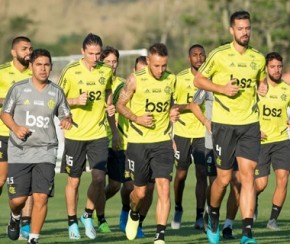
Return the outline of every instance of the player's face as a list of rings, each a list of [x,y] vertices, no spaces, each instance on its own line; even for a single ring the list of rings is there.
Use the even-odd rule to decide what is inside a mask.
[[[112,67],[114,75],[116,72],[116,71],[118,64],[118,60],[116,56],[112,53],[111,53],[105,58],[104,58],[103,62],[107,64]]]
[[[165,71],[166,71],[167,67],[168,58],[167,56],[165,57],[160,56],[157,54],[149,54],[149,57],[148,55],[147,60],[149,71],[154,78],[159,79],[160,79]]]
[[[32,52],[32,46],[30,42],[22,41],[20,41],[20,42],[16,44],[12,50],[12,55],[14,59],[15,57],[17,61],[22,65],[26,67],[30,66],[29,65],[30,56]]]
[[[99,60],[101,52],[101,46],[97,45],[87,45],[85,49],[82,49],[82,52],[84,59],[83,59],[85,63],[88,67],[89,68],[94,68]]]
[[[276,59],[272,59],[274,60],[269,61],[266,68],[268,76],[271,80],[277,83],[281,81],[282,74],[282,70],[283,66],[282,62]]]
[[[30,65],[33,74],[33,78],[41,83],[46,83],[52,69],[52,65],[50,62],[49,58],[44,56],[39,56],[41,57],[36,58],[32,64],[31,62],[31,67]]]
[[[135,71],[138,71],[146,67],[148,65],[142,62],[138,62],[135,67]]]
[[[246,47],[250,41],[251,29],[250,21],[247,19],[242,19],[240,20],[235,20],[234,24],[231,28],[230,26],[230,31],[233,36],[234,41],[241,46],[242,46]]]
[[[204,49],[203,49],[199,47],[195,47],[197,48],[193,48],[190,53],[189,58],[190,64],[191,62],[191,68],[192,66],[195,70],[199,70],[197,69],[202,65],[206,58],[205,52]]]

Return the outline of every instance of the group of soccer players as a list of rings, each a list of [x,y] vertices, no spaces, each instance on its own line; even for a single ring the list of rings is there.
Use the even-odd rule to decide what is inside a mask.
[[[190,164],[194,161],[196,176],[196,215],[195,228],[205,230],[209,243],[220,243],[219,211],[227,186],[231,186],[227,207],[227,214],[222,233],[224,239],[235,239],[232,233],[233,223],[239,207],[242,215],[242,235],[240,244],[258,243],[252,236],[254,216],[258,209],[258,195],[267,187],[271,163],[275,172],[276,183],[271,212],[267,227],[271,229],[278,229],[277,220],[286,197],[290,164],[289,160],[290,147],[287,130],[288,126],[287,109],[290,103],[290,87],[282,79],[283,62],[280,53],[272,52],[265,56],[248,45],[251,33],[250,16],[245,10],[232,13],[230,24],[230,32],[233,38],[232,42],[214,49],[207,58],[203,46],[198,44],[192,45],[188,53],[190,67],[182,71],[176,76],[167,70],[168,50],[164,44],[156,43],[149,47],[147,57],[140,57],[136,60],[135,69],[126,80],[117,76],[119,51],[111,46],[104,48],[100,37],[91,33],[85,37],[81,50],[83,58],[66,66],[58,81],[60,88],[48,80],[52,64],[49,52],[42,49],[32,50],[31,41],[26,37],[16,37],[12,44],[12,61],[0,66],[1,100],[2,105],[0,135],[1,147],[0,178],[1,190],[7,177],[11,215],[8,226],[8,237],[16,241],[21,234],[30,243],[38,243],[40,232],[46,216],[48,196],[53,196],[53,182],[57,142],[52,116],[57,115],[60,119],[60,125],[65,131],[64,154],[60,171],[68,174],[65,190],[69,239],[76,240],[81,238],[77,214],[80,181],[88,160],[91,171],[91,181],[87,190],[87,199],[80,221],[85,228],[85,235],[92,240],[98,236],[93,223],[94,212],[98,221],[98,232],[107,233],[111,231],[105,217],[106,202],[120,190],[122,202],[119,227],[129,240],[144,237],[142,225],[152,202],[154,187],[157,191],[155,244],[165,244],[165,231],[170,211],[170,185],[175,161],[174,191],[175,213],[170,227],[180,229],[183,211],[182,201],[185,182]],[[27,199],[32,194],[33,202]]]

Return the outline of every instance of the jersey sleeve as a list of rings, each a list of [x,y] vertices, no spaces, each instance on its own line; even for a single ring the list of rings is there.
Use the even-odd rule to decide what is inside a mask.
[[[14,112],[17,101],[17,90],[13,85],[9,90],[7,94],[2,108],[2,112],[9,113],[12,117],[14,114]]]
[[[64,117],[71,115],[69,104],[68,104],[64,93],[63,90],[59,89],[59,99],[58,114],[57,112],[58,116],[58,117],[60,120]]]
[[[209,55],[209,56],[199,69],[199,72],[204,76],[207,78],[211,78],[216,71],[218,65],[216,59],[217,61],[217,55],[214,49]]]
[[[204,90],[200,89],[199,88],[193,96],[193,102],[197,103],[198,105],[202,104],[205,100],[207,95],[207,92]]]

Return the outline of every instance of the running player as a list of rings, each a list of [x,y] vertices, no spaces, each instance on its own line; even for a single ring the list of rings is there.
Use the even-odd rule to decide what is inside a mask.
[[[232,14],[230,20],[230,32],[233,38],[232,43],[223,45],[212,51],[206,61],[200,68],[195,77],[194,83],[197,87],[214,92],[214,96],[212,120],[213,149],[217,167],[217,176],[212,185],[211,190],[209,217],[209,221],[207,229],[207,236],[210,243],[218,243],[220,238],[219,229],[219,211],[225,190],[232,177],[232,168],[236,158],[240,174],[241,185],[240,200],[240,206],[242,218],[242,234],[241,243],[256,243],[256,241],[252,236],[252,228],[255,202],[254,171],[257,164],[260,147],[260,129],[258,120],[257,101],[256,97],[257,83],[261,86],[261,92],[265,92],[266,89],[263,81],[265,77],[265,59],[263,55],[248,45],[251,33],[250,14],[245,11],[239,11]]]
[[[55,125],[54,124],[54,117],[58,116],[60,120],[60,127],[63,129],[70,129],[72,125],[70,110],[63,92],[61,88],[48,79],[52,66],[50,53],[46,50],[42,49],[35,49],[31,55],[31,63],[32,77],[16,83],[11,88],[8,93],[2,109],[1,118],[4,123],[10,130],[10,135],[8,145],[8,161],[9,165],[7,182],[11,215],[8,225],[8,237],[12,240],[17,240],[20,233],[19,225],[20,223],[21,211],[25,204],[26,199],[31,193],[33,200],[31,222],[31,231],[29,235],[28,243],[38,243],[39,236],[46,217],[48,204],[48,197],[52,197],[54,192],[54,177],[58,143]]]
[[[106,119],[105,106],[111,106],[112,101],[111,92],[112,68],[109,66],[98,61],[101,53],[102,41],[100,37],[91,33],[84,38],[82,49],[83,58],[78,61],[68,65],[63,71],[59,83],[64,90],[66,96],[78,128],[73,128],[65,133],[65,146],[62,167],[68,175],[68,181],[65,189],[69,231],[69,239],[81,239],[77,218],[77,202],[78,190],[81,176],[86,166],[86,158],[88,158],[91,170],[92,180],[88,188],[87,195],[87,200],[84,213],[80,219],[85,228],[85,233],[88,238],[92,239],[96,239],[96,232],[93,225],[92,216],[94,209],[96,209],[99,221],[99,229],[109,229],[104,213],[105,209],[105,175],[107,170],[108,148],[108,141],[106,129]],[[108,119],[114,134],[115,126],[114,116]]]
[[[290,87],[281,78],[282,76],[283,60],[280,54],[276,52],[271,52],[266,55],[266,61],[267,81],[269,88],[268,92],[266,96],[259,96],[259,102],[261,134],[261,150],[257,167],[255,171],[255,182],[257,194],[258,195],[265,189],[268,183],[268,176],[270,173],[270,165],[272,164],[276,179],[276,186],[272,200],[272,208],[270,218],[267,224],[267,228],[275,230],[279,229],[277,222],[278,217],[285,201],[287,193],[287,188],[290,165],[290,144],[287,131],[290,124],[287,114],[287,109],[290,105]]]
[[[13,39],[11,49],[12,61],[5,63],[0,66],[0,82],[1,86],[0,95],[0,106],[2,107],[6,94],[8,90],[15,82],[31,77],[32,74],[29,68],[29,63],[30,57],[32,50],[32,44],[30,39],[24,36],[19,36]],[[0,154],[2,155],[0,159],[0,194],[1,196],[2,189],[7,177],[8,164],[7,161],[7,151],[9,132],[9,130],[0,119]],[[21,225],[21,237],[28,239],[30,230],[31,213],[32,203],[32,197],[28,197],[25,206],[22,210]]]
[[[206,198],[207,183],[205,161],[205,126],[188,110],[184,110],[180,115],[180,117],[174,125],[174,140],[177,148],[175,153],[176,163],[176,173],[174,181],[175,213],[171,225],[172,229],[179,229],[181,224],[181,220],[183,212],[182,202],[184,189],[188,171],[193,159],[195,165],[196,179],[195,198],[196,196],[196,214],[195,229],[203,229],[203,215]],[[191,67],[180,72],[176,77],[175,100],[176,104],[184,104],[192,102],[192,96],[197,90],[192,81],[199,67],[202,65],[206,58],[204,47],[199,44],[194,44],[189,48],[188,57]]]
[[[129,120],[128,142],[127,155],[129,167],[133,176],[134,188],[130,195],[131,203],[131,209],[126,227],[126,235],[129,240],[135,239],[138,230],[139,222],[139,210],[146,193],[148,183],[151,179],[155,179],[156,188],[158,197],[156,211],[156,232],[155,243],[165,243],[164,238],[165,230],[170,209],[170,181],[172,177],[174,154],[171,139],[170,109],[172,102],[172,96],[174,91],[175,79],[174,75],[166,71],[168,59],[168,53],[167,48],[164,44],[156,43],[149,48],[149,54],[147,58],[148,67],[132,74],[128,78],[124,87],[121,91],[117,106],[117,111]],[[130,102],[130,109],[126,106]]]

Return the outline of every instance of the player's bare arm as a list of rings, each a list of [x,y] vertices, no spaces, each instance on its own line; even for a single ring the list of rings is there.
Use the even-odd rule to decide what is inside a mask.
[[[113,116],[115,114],[116,110],[114,105],[113,104],[113,98],[112,91],[111,89],[107,89],[106,92],[105,96],[106,98],[105,97],[106,101],[106,111],[109,117]]]
[[[67,101],[70,106],[81,106],[86,105],[88,99],[88,95],[87,92],[83,92],[83,93],[79,95],[81,96],[74,98],[68,98]]]

